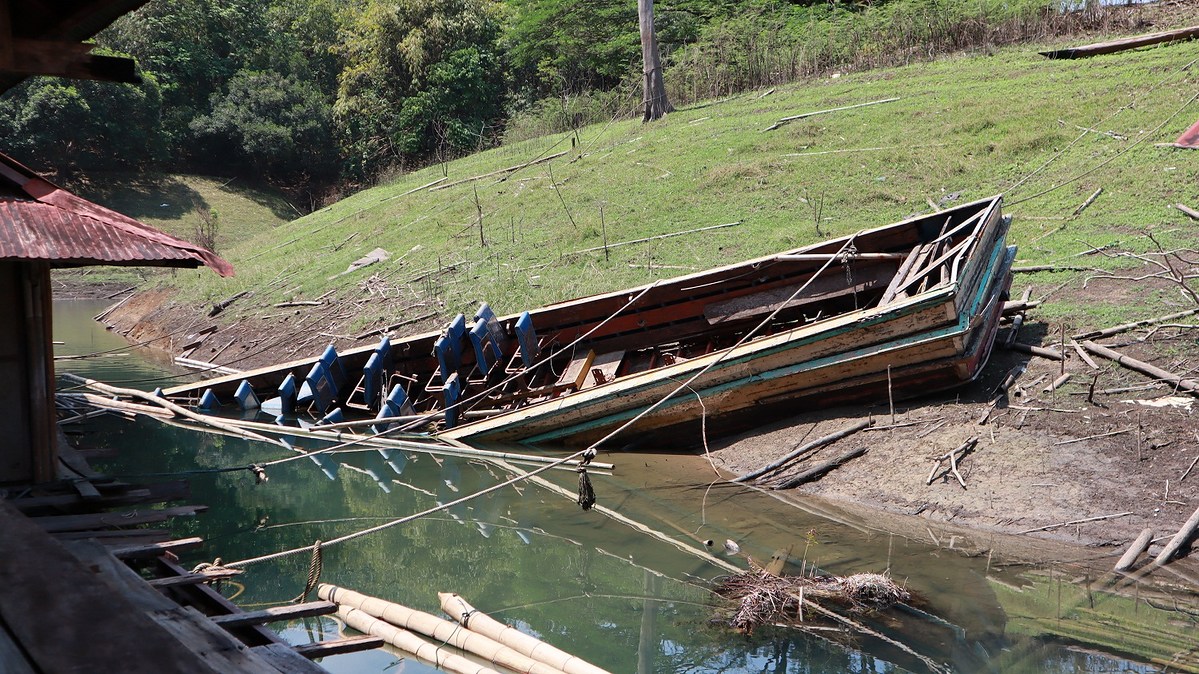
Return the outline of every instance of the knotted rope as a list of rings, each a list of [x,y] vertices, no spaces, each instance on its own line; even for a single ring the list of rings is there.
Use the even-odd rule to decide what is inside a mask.
[[[312,552],[306,584],[302,593],[292,600],[292,603],[300,603],[306,600],[308,596],[317,585],[323,568],[323,561],[322,544],[319,539],[314,542],[312,548]]]
[[[577,470],[579,477],[578,495],[577,502],[584,511],[590,510],[597,502],[596,495],[586,469],[586,467],[597,454],[597,450],[593,447],[585,451]]]

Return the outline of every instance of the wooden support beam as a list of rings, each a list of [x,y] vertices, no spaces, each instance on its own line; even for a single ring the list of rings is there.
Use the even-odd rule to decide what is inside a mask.
[[[212,616],[210,620],[226,629],[230,629],[250,625],[259,625],[272,622],[297,619],[331,614],[337,612],[337,605],[327,601],[314,601],[298,604],[283,605],[255,611]]]
[[[382,638],[366,635],[361,635],[308,644],[294,646],[295,652],[309,659],[316,659],[341,654],[370,650],[382,646],[385,642]]]

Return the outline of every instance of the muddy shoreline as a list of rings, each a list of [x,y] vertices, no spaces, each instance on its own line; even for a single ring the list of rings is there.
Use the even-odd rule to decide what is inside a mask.
[[[1062,372],[1062,363],[997,348],[978,382],[923,399],[896,402],[893,416],[887,404],[807,412],[785,419],[773,418],[748,434],[708,440],[710,455],[701,457],[734,478],[786,455],[798,445],[870,418],[875,426],[837,441],[769,477],[782,478],[861,446],[868,452],[808,484],[775,493],[802,506],[816,497],[877,527],[942,545],[940,530],[962,541],[949,546],[971,555],[995,548],[997,540],[1023,560],[1114,559],[1146,527],[1160,537],[1172,535],[1199,504],[1199,471],[1186,472],[1199,453],[1193,397],[1175,396],[1165,386],[1112,394],[1104,391],[1148,384],[1146,377],[1102,360],[1097,371],[1075,356],[1064,361],[1073,380],[1053,392],[1044,388]],[[154,339],[155,346],[175,353],[203,326],[219,327],[190,357],[245,369],[291,358],[313,340],[312,332],[294,329],[304,321],[252,321],[242,312],[232,321],[171,303],[169,290],[135,294],[106,318],[111,327],[136,343]],[[1130,355],[1171,365],[1162,355],[1192,347],[1186,340],[1149,343],[1132,336],[1116,344]],[[978,444],[959,464],[965,488],[946,470],[927,484],[934,458],[975,437]],[[1058,327],[1038,322],[1033,311],[1021,333],[1022,341],[1038,343],[1037,335],[1057,334]],[[996,386],[1019,365],[1025,368],[1008,395],[992,408]],[[330,334],[316,340],[346,348],[360,344],[336,338],[337,326],[328,327]],[[757,486],[770,489],[770,481],[759,480]],[[1092,380],[1097,393],[1088,401]]]

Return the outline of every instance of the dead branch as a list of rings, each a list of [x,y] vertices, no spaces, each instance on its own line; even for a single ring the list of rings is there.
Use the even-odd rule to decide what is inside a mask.
[[[1094,202],[1103,191],[1103,187],[1100,187],[1092,194],[1079,206],[1075,210],[1072,214],[1072,216],[1077,216]]]
[[[745,482],[775,471],[785,466],[800,457],[814,450],[834,442],[873,425],[873,420],[862,420],[848,427],[836,432],[823,436],[794,449],[783,457],[761,468],[735,478],[732,482],[740,483]]]
[[[1092,353],[1114,361],[1123,366],[1169,383],[1177,389],[1199,394],[1199,382],[1185,378],[1152,365],[1129,357],[1104,346],[1098,345],[1089,340],[1084,340],[1081,345]]]
[[[964,480],[957,469],[957,457],[959,453],[964,457],[968,453],[976,446],[978,439],[976,435],[949,452],[936,458],[931,471],[926,481],[926,485],[930,485],[939,476],[938,471],[948,459],[950,463],[949,468],[942,471],[941,475],[951,472],[959,482],[964,489],[966,486]]]
[[[1199,220],[1199,212],[1180,203],[1178,204],[1174,204],[1173,207],[1186,215],[1191,218],[1195,220]]]
[[[513,173],[529,166],[552,160],[566,155],[569,151],[563,151],[558,153],[538,158],[525,163],[503,168],[495,171],[466,178],[446,184],[433,186],[429,188],[430,192],[446,189],[471,182],[498,175]]]
[[[1141,320],[1095,331],[1073,335],[1075,340],[1099,339],[1118,334],[1141,327],[1174,320],[1180,318],[1199,314],[1199,307],[1159,317]]]
[[[1093,439],[1117,435],[1129,432],[1135,429],[1133,427],[1129,427],[1127,428],[1101,434],[1092,435],[1074,439],[1055,442],[1054,446],[1066,445]]]
[[[1065,526],[1117,518],[1134,514],[1132,511],[1093,517],[1063,522],[1030,529],[1017,532],[1019,534],[1025,534],[1042,531]]]
[[[797,120],[813,116],[846,110],[897,101],[901,98],[895,97],[893,98],[883,99],[869,102],[834,108],[814,111],[781,118],[772,125],[763,130],[763,132],[774,130],[787,123]]]
[[[805,483],[817,479],[826,473],[857,457],[861,456],[867,452],[867,447],[861,447],[836,457],[836,458],[807,470],[784,481],[772,489],[779,490],[792,488]]]

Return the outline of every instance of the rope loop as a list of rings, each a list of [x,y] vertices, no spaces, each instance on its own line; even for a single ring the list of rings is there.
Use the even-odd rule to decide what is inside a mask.
[[[251,464],[246,468],[254,474],[255,478],[255,484],[257,485],[269,481],[269,479],[264,468],[258,464]]]

